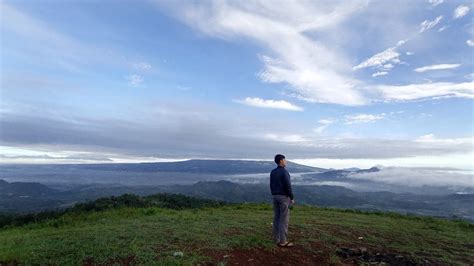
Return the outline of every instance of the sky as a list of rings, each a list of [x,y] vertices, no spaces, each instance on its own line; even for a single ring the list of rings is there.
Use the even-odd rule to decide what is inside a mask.
[[[372,166],[443,167],[474,170],[473,50],[474,46],[473,2],[453,0],[381,1],[48,1],[19,1],[1,0],[0,5],[1,60],[0,65],[0,163],[78,163],[168,161],[190,159],[245,159],[272,160],[276,153],[283,153],[288,160],[314,166],[339,168]]]

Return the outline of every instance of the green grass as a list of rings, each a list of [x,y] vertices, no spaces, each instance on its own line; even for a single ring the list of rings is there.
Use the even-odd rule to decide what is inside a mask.
[[[272,208],[270,204],[245,204],[177,210],[160,207],[122,207],[90,212],[67,213],[59,217],[19,226],[8,226],[0,229],[0,262],[10,262],[14,261],[24,264],[55,264],[59,265],[78,264],[89,258],[93,258],[95,262],[101,263],[114,258],[125,258],[133,254],[135,264],[196,264],[207,260],[204,250],[230,250],[240,248],[262,247],[266,249],[276,248],[271,239]],[[411,257],[417,260],[427,259],[433,262],[452,264],[468,264],[474,262],[474,225],[466,222],[384,213],[372,213],[294,205],[290,212],[289,238],[308,250],[316,244],[324,246],[332,263],[338,263],[339,258],[335,252],[338,246],[366,247],[370,250],[386,250]],[[172,256],[175,251],[182,251],[185,256],[179,257]]]

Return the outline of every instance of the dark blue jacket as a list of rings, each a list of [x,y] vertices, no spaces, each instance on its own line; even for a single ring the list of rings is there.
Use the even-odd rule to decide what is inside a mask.
[[[290,197],[290,199],[293,199],[293,194],[289,172],[284,168],[286,167],[279,166],[278,167],[272,170],[270,176],[270,184],[271,194],[274,195],[286,195]]]

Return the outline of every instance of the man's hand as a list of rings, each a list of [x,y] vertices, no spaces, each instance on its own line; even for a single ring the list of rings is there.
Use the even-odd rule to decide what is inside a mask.
[[[295,204],[295,200],[293,200],[295,199],[291,200],[291,204]]]

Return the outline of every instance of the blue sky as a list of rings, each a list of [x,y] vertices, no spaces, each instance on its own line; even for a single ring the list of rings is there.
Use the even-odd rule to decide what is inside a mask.
[[[474,44],[473,5],[471,1],[421,1],[326,1],[264,2],[242,1],[1,1],[1,120],[0,143],[3,162],[93,162],[156,161],[172,159],[205,158],[271,159],[275,153],[283,153],[291,160],[324,167],[365,167],[378,164],[409,166],[437,166],[473,169],[473,54]]]

